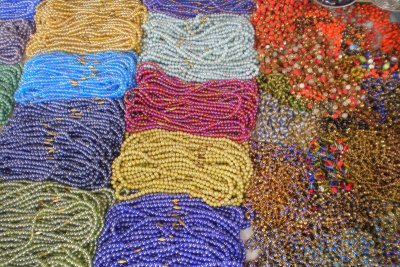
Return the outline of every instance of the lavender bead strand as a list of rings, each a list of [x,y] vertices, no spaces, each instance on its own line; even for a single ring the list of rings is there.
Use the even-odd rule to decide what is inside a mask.
[[[42,0],[0,0],[0,20],[4,20],[23,19],[33,20],[34,18],[36,7],[40,2]]]
[[[34,30],[35,27],[33,22],[22,19],[15,20],[0,21],[0,63],[9,64],[14,64],[22,61],[23,56],[25,49],[26,44]]]
[[[255,6],[253,0],[177,0],[144,0],[144,3],[150,11],[162,13],[182,19],[195,17],[199,14],[209,15],[210,14],[220,14],[224,13],[226,14],[249,15],[252,11]]]
[[[119,151],[123,139],[124,127],[123,115],[124,115],[122,100],[100,99],[78,99],[74,100],[25,105],[17,104],[14,114],[0,136],[0,177],[6,180],[23,180],[44,181],[51,180],[75,187],[91,189],[107,186],[111,175],[111,165],[112,161]]]
[[[94,263],[94,267],[147,266],[167,266],[171,267],[186,266],[242,266],[245,252],[243,244],[239,237],[240,230],[249,226],[244,217],[244,207],[230,207],[212,208],[199,199],[191,198],[187,195],[157,194],[150,194],[132,201],[119,203],[110,208],[106,217],[104,229],[98,241],[98,245]]]

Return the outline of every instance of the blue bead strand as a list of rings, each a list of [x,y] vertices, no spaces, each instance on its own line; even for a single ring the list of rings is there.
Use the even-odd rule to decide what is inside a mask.
[[[22,19],[33,20],[34,18],[36,7],[39,4],[41,0],[0,0],[0,20],[5,20]]]
[[[0,179],[11,180],[23,180],[44,181],[51,180],[75,187],[91,189],[108,186],[111,173],[111,162],[119,152],[124,133],[123,106],[122,100],[100,99],[78,99],[74,100],[24,105],[17,105],[13,116],[0,135]]]
[[[133,52],[111,52],[91,53],[83,55],[72,54],[61,52],[52,52],[38,55],[29,60],[25,66],[24,73],[18,90],[15,95],[16,101],[20,103],[36,103],[86,97],[115,98],[122,98],[126,90],[132,88],[136,85],[134,76],[137,60],[137,55]]]
[[[94,267],[149,266],[159,267],[164,266],[174,267],[187,266],[243,266],[245,252],[243,244],[239,237],[240,230],[249,226],[244,216],[245,209],[241,207],[228,207],[212,208],[199,199],[191,198],[187,195],[157,194],[148,194],[138,199],[127,202],[121,202],[111,207],[106,216],[103,232],[99,238],[97,250],[94,262]]]

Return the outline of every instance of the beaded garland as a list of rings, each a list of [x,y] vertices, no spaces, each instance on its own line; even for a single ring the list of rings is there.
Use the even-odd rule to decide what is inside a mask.
[[[250,14],[254,7],[254,2],[251,0],[227,0],[223,1],[219,0],[182,0],[178,1],[172,0],[144,0],[144,3],[149,10],[153,12],[158,12],[162,13],[182,19],[195,17],[199,14],[214,14],[218,13],[233,14],[246,15]]]
[[[248,152],[248,148],[245,144],[241,145],[227,139],[196,136],[181,132],[170,132],[158,129],[154,129],[140,133],[128,134],[122,146],[120,155],[113,163],[112,185],[116,192],[117,200],[129,200],[150,193],[162,192],[169,193],[187,193],[194,197],[200,197],[208,204],[212,206],[231,205],[240,205],[243,200],[243,194],[253,172],[251,161]]]
[[[142,26],[147,17],[147,11],[143,4],[138,0],[120,0],[111,2],[100,0],[53,0],[49,1],[43,1],[37,8],[37,13],[35,19],[37,26],[37,32],[32,37],[27,46],[27,56],[31,57],[36,54],[45,52],[60,51],[82,54],[89,52],[98,52],[110,50],[127,51],[133,50],[139,52],[141,48]]]
[[[158,63],[168,75],[172,75],[187,81],[203,82],[209,80],[236,79],[253,79],[258,73],[258,69],[256,57],[256,53],[253,48],[254,42],[254,30],[252,26],[245,17],[230,14],[205,16],[201,15],[191,19],[185,20],[176,19],[163,14],[150,13],[149,20],[144,26],[146,37],[143,41],[143,49],[140,59],[142,63],[148,61]]]
[[[7,121],[9,116],[10,116],[13,109],[14,103],[14,98],[13,96],[16,89],[17,89],[18,83],[22,74],[22,65],[19,64],[11,65],[0,64],[0,126],[4,125]]]
[[[249,139],[251,130],[254,126],[257,109],[257,89],[255,81],[228,80],[212,81],[201,83],[189,83],[167,75],[159,66],[149,63],[143,63],[138,68],[136,76],[138,86],[134,89],[127,92],[125,98],[126,113],[125,114],[127,132],[137,132],[157,128],[168,130],[181,131],[198,135],[216,137],[225,137],[241,143]]]
[[[101,99],[77,99],[75,100],[24,105],[17,105],[13,116],[0,135],[0,178],[7,180],[27,180],[40,181],[53,180],[71,186],[90,189],[102,187],[109,185],[111,173],[111,162],[118,153],[123,139],[124,128],[123,113],[123,104],[121,100]]]
[[[35,13],[35,9],[41,0],[0,0],[0,20],[7,20],[22,19],[33,20]]]
[[[245,253],[243,245],[239,237],[240,229],[245,228],[248,224],[244,216],[244,209],[240,207],[228,207],[212,208],[199,199],[190,197],[186,195],[150,194],[133,201],[119,203],[111,207],[106,216],[104,230],[99,238],[97,251],[94,263],[94,267],[145,266],[169,266],[173,267],[194,266],[213,266],[236,267],[243,266]]]
[[[20,19],[14,20],[0,21],[0,63],[9,64],[13,64],[21,62],[25,50],[25,46],[29,38],[34,30],[34,23],[27,20]]]
[[[38,183],[23,181],[17,182],[0,182],[0,248],[0,266],[8,267],[25,266],[56,266],[91,267],[96,246],[96,240],[102,229],[106,210],[112,203],[113,199],[111,190],[105,189],[94,191],[86,191],[68,187],[55,183]]]
[[[24,73],[21,80],[19,88],[15,95],[15,100],[20,103],[35,103],[85,97],[93,97],[122,98],[126,90],[136,85],[134,75],[136,64],[136,54],[133,52],[102,52],[94,54],[79,55],[60,52],[53,52],[36,56],[28,61],[24,69]]]

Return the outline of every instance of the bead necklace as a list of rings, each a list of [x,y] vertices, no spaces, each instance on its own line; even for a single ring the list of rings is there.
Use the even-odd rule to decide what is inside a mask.
[[[91,189],[109,185],[112,161],[119,151],[123,138],[124,129],[123,112],[123,104],[121,100],[101,99],[77,99],[74,100],[23,105],[17,105],[13,116],[0,135],[0,178],[7,180],[27,180],[40,181],[51,180],[75,187]]]
[[[19,19],[15,20],[0,21],[0,63],[10,64],[14,64],[22,61],[22,58],[25,50],[25,46],[30,36],[34,30],[34,23],[26,20]]]
[[[250,137],[250,132],[254,126],[257,109],[257,87],[254,81],[229,80],[211,81],[200,83],[189,83],[168,75],[156,64],[144,63],[138,67],[136,77],[138,87],[128,91],[125,97],[126,114],[125,115],[127,132],[138,132],[156,128],[174,131],[181,131],[202,136],[223,137],[242,143]]]
[[[22,65],[19,64],[11,65],[0,64],[0,126],[5,124],[8,118],[11,114],[14,104],[14,98],[13,96],[16,89],[17,89],[18,83],[22,74]]]
[[[172,0],[144,0],[144,3],[149,10],[156,13],[157,12],[163,13],[172,16],[183,19],[195,17],[199,14],[212,14],[221,13],[230,14],[247,15],[251,13],[254,7],[254,2],[251,0],[229,0],[225,1],[215,0],[182,0],[178,1]]]
[[[37,8],[37,12],[35,19],[37,26],[37,32],[32,37],[27,46],[27,56],[31,57],[36,54],[45,52],[56,51],[64,51],[72,53],[83,54],[89,52],[112,51],[135,51],[140,53],[142,32],[141,27],[147,17],[147,11],[143,4],[138,0],[121,0],[115,1],[111,4],[106,1],[100,0],[54,0],[50,1],[43,1]]]
[[[103,227],[103,217],[107,208],[113,203],[112,190],[104,189],[90,192],[63,186],[57,183],[49,183],[20,181],[18,182],[0,182],[0,248],[0,266],[4,267],[25,266],[58,266],[87,267],[91,266],[96,246],[96,240]]]
[[[260,95],[260,102],[256,125],[253,135],[253,140],[270,143],[290,146],[291,145],[296,145],[302,148],[306,148],[308,144],[317,134],[316,116],[305,111],[297,111],[285,106],[279,106],[278,100],[273,98],[268,93],[262,92]]]
[[[22,19],[33,20],[34,18],[36,5],[38,5],[41,0],[0,0],[0,20],[7,20]]]
[[[104,229],[98,240],[98,246],[94,262],[94,267],[117,266],[167,266],[172,267],[195,266],[227,266],[236,267],[243,266],[245,253],[243,245],[239,237],[240,230],[248,225],[244,217],[244,209],[240,207],[228,207],[212,208],[199,199],[190,197],[186,195],[150,194],[133,201],[119,203],[111,207],[106,216]]]
[[[254,78],[258,73],[256,54],[253,48],[254,42],[254,31],[252,26],[245,17],[230,14],[205,16],[200,15],[195,18],[184,20],[177,19],[161,14],[150,13],[149,21],[144,26],[146,37],[144,40],[143,51],[140,58],[141,62],[154,62],[160,65],[167,74],[174,76],[187,81],[203,82],[209,80],[234,79],[241,79],[245,80]]]
[[[212,206],[233,205],[241,205],[243,198],[243,194],[253,172],[251,161],[248,152],[248,148],[245,144],[241,145],[227,139],[196,136],[181,132],[170,132],[163,130],[155,129],[139,133],[128,134],[122,146],[120,155],[113,163],[112,185],[116,192],[117,200],[129,200],[150,193],[162,192],[169,193],[187,193],[194,197],[200,197],[208,204]]]
[[[19,88],[15,95],[15,100],[20,103],[35,103],[84,97],[117,98],[122,98],[126,90],[136,85],[134,75],[136,64],[136,54],[133,52],[104,52],[93,54],[79,55],[60,52],[54,52],[52,53],[39,55],[29,60],[25,66],[24,71]]]

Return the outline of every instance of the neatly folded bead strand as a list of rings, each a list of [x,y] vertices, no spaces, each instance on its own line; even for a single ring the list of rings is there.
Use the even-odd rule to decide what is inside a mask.
[[[224,266],[243,266],[244,258],[244,248],[239,236],[240,229],[249,226],[244,217],[244,209],[240,207],[228,207],[212,208],[199,199],[190,197],[186,195],[150,194],[130,202],[122,202],[114,206],[108,211],[105,222],[105,227],[98,241],[98,247],[94,263],[94,267],[123,266]]]
[[[136,132],[157,128],[176,131],[181,131],[198,135],[214,137],[226,137],[234,141],[243,142],[249,139],[251,131],[255,124],[255,118],[257,110],[257,89],[255,81],[228,80],[212,81],[201,83],[189,83],[168,75],[155,64],[143,63],[139,68],[136,76],[138,85],[135,89],[128,91],[125,97],[126,114],[125,115],[127,131]]]
[[[122,142],[124,129],[123,112],[123,104],[121,100],[101,99],[78,99],[74,100],[25,105],[17,105],[14,114],[9,123],[3,128],[3,132],[0,136],[0,178],[7,180],[31,180],[35,181],[54,180],[72,186],[89,189],[107,186],[111,175],[111,162],[118,153]]]

